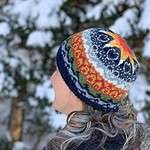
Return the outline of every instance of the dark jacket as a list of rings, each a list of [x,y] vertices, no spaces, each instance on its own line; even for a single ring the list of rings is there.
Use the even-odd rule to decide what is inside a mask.
[[[89,140],[85,141],[81,144],[78,147],[77,144],[79,143],[71,143],[69,147],[68,146],[67,150],[103,150],[103,148],[98,147],[102,139],[102,135],[101,132],[97,131],[94,131],[92,134],[91,138]],[[104,145],[104,149],[107,150],[121,150],[122,146],[123,147],[125,140],[125,135],[122,133],[118,133],[120,134],[116,134],[118,135],[112,138],[107,137],[107,138]],[[61,144],[64,140],[64,138],[60,139],[59,137],[59,141],[56,136],[54,137],[49,141],[47,145],[44,149],[45,150],[60,150],[60,146]],[[140,144],[137,139],[135,147],[133,148],[129,148],[129,150],[140,150]]]

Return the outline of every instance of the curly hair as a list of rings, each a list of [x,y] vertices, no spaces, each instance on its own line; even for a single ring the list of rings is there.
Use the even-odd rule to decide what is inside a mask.
[[[98,147],[99,148],[104,149],[104,145],[106,141],[107,137],[115,137],[121,131],[124,133],[125,137],[125,142],[122,148],[122,150],[133,149],[139,148],[145,136],[144,128],[142,124],[143,123],[138,123],[136,119],[137,117],[137,113],[134,109],[130,104],[126,102],[126,104],[121,104],[118,112],[114,112],[104,113],[100,111],[94,109],[90,106],[86,105],[86,109],[83,111],[74,111],[69,114],[67,118],[67,123],[65,127],[61,130],[59,132],[55,138],[59,140],[60,139],[61,139],[60,150],[65,150],[69,149],[69,150],[77,148],[85,141],[90,139],[93,131],[100,131],[103,136]],[[70,148],[70,145],[73,145],[73,147]]]

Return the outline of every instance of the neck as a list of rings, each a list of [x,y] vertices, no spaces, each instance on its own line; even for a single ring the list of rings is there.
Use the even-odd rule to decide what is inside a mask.
[[[68,102],[67,107],[65,107],[64,111],[63,109],[63,113],[64,113],[68,116],[71,112],[76,111],[84,111],[86,109],[86,105],[80,100],[77,98],[71,98],[71,101]]]

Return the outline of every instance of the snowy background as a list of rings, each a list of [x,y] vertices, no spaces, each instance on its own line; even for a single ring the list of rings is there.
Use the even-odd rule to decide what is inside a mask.
[[[138,120],[141,122],[149,122],[149,117],[150,85],[150,19],[149,15],[150,9],[150,0],[77,0],[73,1],[65,0],[1,0],[0,3],[0,149],[5,150],[9,149],[10,147],[14,150],[33,149],[41,149],[45,140],[51,133],[64,126],[66,117],[65,115],[56,113],[51,106],[55,94],[49,78],[55,69],[55,58],[60,42],[73,33],[87,28],[96,26],[101,27],[107,27],[124,37],[128,43],[135,51],[141,64],[141,73],[129,93],[129,98],[138,112]]]

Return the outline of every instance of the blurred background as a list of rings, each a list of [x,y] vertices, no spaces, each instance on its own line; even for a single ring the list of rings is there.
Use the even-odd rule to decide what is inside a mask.
[[[129,93],[129,98],[138,112],[138,121],[150,124],[150,40],[150,0],[0,0],[0,150],[40,150],[50,134],[58,130],[65,125],[66,116],[55,112],[51,106],[51,104],[54,98],[54,91],[50,81],[50,77],[55,69],[55,57],[60,43],[70,35],[75,32],[91,27],[100,27],[109,28],[113,31],[119,34],[126,39],[128,44],[133,48],[141,64],[141,73]]]

